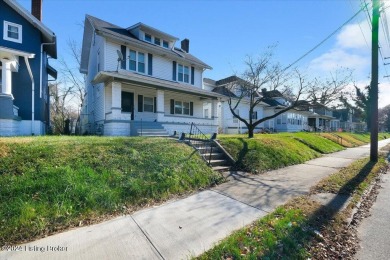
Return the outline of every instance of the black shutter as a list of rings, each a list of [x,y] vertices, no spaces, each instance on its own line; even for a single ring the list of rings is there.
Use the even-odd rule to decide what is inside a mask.
[[[191,84],[194,85],[194,75],[195,71],[194,67],[191,67]]]
[[[153,69],[153,55],[149,53],[148,54],[148,75],[152,75]]]
[[[193,116],[193,102],[190,102],[190,116]]]
[[[143,95],[138,95],[138,112],[143,112]]]
[[[172,80],[175,81],[176,81],[176,69],[177,65],[176,67],[176,63],[177,62],[173,61],[173,69]]]
[[[257,115],[258,117],[257,112],[256,110],[255,115],[255,120],[259,119],[258,118]]]
[[[174,114],[174,101],[172,98],[170,101],[170,114]]]
[[[121,62],[121,69],[126,69],[126,46],[122,45],[121,46],[121,51],[123,58],[123,60]]]
[[[157,111],[157,99],[158,98],[154,97],[154,113],[158,112]]]

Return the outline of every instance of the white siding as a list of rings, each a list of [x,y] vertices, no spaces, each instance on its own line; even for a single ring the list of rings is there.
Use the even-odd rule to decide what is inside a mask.
[[[94,114],[95,116],[95,121],[100,121],[104,120],[104,93],[104,85],[102,82],[101,84],[95,85],[95,108]]]
[[[172,80],[173,66],[173,62],[169,60],[157,55],[153,55],[153,76],[159,78],[167,80]]]
[[[106,41],[105,47],[105,51],[104,70],[107,71],[116,71],[118,64],[118,59],[117,50],[121,51],[121,46],[118,44],[108,41]]]
[[[195,87],[202,88],[203,79],[202,72],[200,69],[196,68],[195,69],[194,84]]]

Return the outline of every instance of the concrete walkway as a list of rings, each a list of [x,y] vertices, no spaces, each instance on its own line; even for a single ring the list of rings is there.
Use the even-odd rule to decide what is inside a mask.
[[[364,219],[358,228],[358,237],[362,240],[360,244],[361,248],[356,255],[356,259],[367,260],[375,259],[378,260],[387,260],[390,256],[390,241],[389,243],[390,232],[390,172],[386,173],[388,174],[382,175],[381,184],[382,187],[379,191],[376,201],[370,210],[371,216]]]
[[[268,172],[257,176],[237,173],[229,176],[229,181],[218,186],[183,199],[169,202],[160,206],[139,211],[130,216],[122,216],[99,224],[75,229],[22,245],[19,252],[0,252],[0,259],[95,259],[186,259],[200,254],[234,231],[264,216],[293,197],[308,193],[310,188],[323,178],[348,165],[355,160],[369,155],[369,145],[349,149],[321,157],[302,164]],[[379,148],[389,143],[390,139],[379,142]]]

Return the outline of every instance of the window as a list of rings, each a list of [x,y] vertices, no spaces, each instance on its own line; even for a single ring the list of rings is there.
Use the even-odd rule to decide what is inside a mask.
[[[145,41],[152,42],[152,36],[149,34],[145,34]]]
[[[253,120],[257,120],[257,111],[254,111],[252,114],[252,118]]]
[[[145,73],[145,53],[139,52],[133,51],[135,50],[130,50],[129,61],[129,70],[136,71],[141,73]]]
[[[189,68],[188,66],[184,66],[180,64],[178,66],[178,81],[182,82],[189,83]]]
[[[167,41],[163,40],[163,47],[165,48],[169,48],[169,43]]]
[[[161,45],[161,43],[160,38],[155,37],[154,39],[154,43],[157,45]]]
[[[4,22],[4,28],[3,39],[6,40],[15,42],[20,43],[22,43],[22,27],[21,25],[5,21]]]
[[[145,73],[145,54],[143,53],[138,53],[138,72]]]
[[[132,50],[130,50],[129,61],[129,69],[135,71],[136,71],[136,52]]]
[[[190,114],[190,104],[189,102],[175,101],[175,114],[191,115]]]
[[[144,97],[144,112],[154,112],[154,98],[150,97]]]

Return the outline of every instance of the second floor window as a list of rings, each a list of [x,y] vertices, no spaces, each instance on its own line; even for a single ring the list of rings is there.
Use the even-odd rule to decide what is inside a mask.
[[[163,40],[163,47],[165,48],[169,48],[169,44],[168,41]]]
[[[129,70],[136,71],[141,73],[145,73],[145,53],[139,52],[133,51],[135,50],[130,50],[129,61]]]
[[[6,40],[15,42],[20,43],[22,43],[22,26],[18,24],[13,23],[6,21],[4,21],[4,30],[3,39]]]
[[[189,68],[188,66],[184,66],[180,64],[178,66],[178,81],[182,82],[189,83]]]
[[[161,43],[161,42],[160,38],[155,37],[154,39],[154,43],[157,45],[160,45]]]

